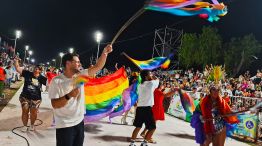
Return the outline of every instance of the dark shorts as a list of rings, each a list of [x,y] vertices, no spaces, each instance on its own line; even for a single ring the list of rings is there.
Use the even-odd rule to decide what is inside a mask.
[[[142,128],[142,126],[145,122],[146,129],[151,130],[156,129],[156,124],[153,116],[152,107],[138,107],[137,106],[135,119],[133,125],[138,128]]]
[[[56,137],[57,145],[55,146],[83,146],[84,138],[84,123],[83,121],[77,125],[73,126],[74,127],[69,127],[56,129]]]
[[[22,108],[28,108],[29,109],[34,108],[38,109],[41,103],[41,100],[35,100],[29,99],[21,95],[20,94],[19,100],[21,104]]]

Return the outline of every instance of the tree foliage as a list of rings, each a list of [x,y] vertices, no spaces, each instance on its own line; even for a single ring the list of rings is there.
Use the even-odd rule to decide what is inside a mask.
[[[247,70],[250,66],[256,59],[256,55],[257,56],[262,53],[261,45],[256,39],[254,35],[252,34],[237,38],[231,38],[230,42],[222,44],[222,37],[218,34],[218,30],[216,28],[208,27],[203,27],[202,33],[198,35],[194,33],[185,33],[182,39],[182,44],[179,51],[179,60],[180,64],[183,68],[198,67],[203,67],[207,64],[220,65],[226,65],[226,72],[232,75],[236,75],[241,72]]]
[[[261,52],[261,45],[256,39],[253,34],[250,34],[243,37],[237,38],[232,38],[230,42],[225,45],[226,50],[227,49],[224,55],[224,58],[226,66],[226,70],[230,71],[232,74],[233,75],[237,75],[239,72],[244,71],[248,69],[252,62],[256,60],[256,56]]]
[[[204,27],[201,34],[199,35],[194,34],[190,33],[185,33],[182,39],[182,43],[181,47],[179,51],[179,60],[183,67],[195,67],[202,66],[202,67],[207,64],[213,63],[214,64],[219,63],[219,58],[221,54],[222,42],[221,36],[217,33],[217,29],[210,27]]]
[[[187,33],[183,35],[182,41],[182,45],[180,50],[179,51],[179,59],[183,67],[184,66],[186,68],[194,66],[196,54],[197,50],[196,52],[198,45],[198,39],[196,34],[191,33]]]

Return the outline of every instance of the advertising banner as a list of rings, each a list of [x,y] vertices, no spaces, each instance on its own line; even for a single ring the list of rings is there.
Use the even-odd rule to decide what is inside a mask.
[[[255,139],[256,138],[256,134],[258,121],[258,117],[256,115],[246,114],[240,114],[242,115],[238,115],[238,120],[239,118],[240,122],[237,126],[237,128],[234,133],[234,134],[238,135],[245,136]]]

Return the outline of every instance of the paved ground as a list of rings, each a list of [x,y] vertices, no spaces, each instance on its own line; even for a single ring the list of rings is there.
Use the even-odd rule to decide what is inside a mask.
[[[128,146],[129,144],[128,140],[134,128],[133,126],[119,124],[120,122],[120,117],[113,119],[113,124],[109,124],[107,119],[104,119],[99,122],[87,124],[85,127],[85,140],[84,145],[93,146]],[[171,146],[177,146],[181,145],[186,146],[198,146],[194,141],[194,130],[190,127],[189,123],[183,121],[173,117],[166,115],[166,120],[163,122],[158,122],[157,125],[158,128],[154,137],[158,144],[152,144],[150,145]],[[21,91],[21,88],[9,103],[3,110],[0,114],[0,146],[25,146],[27,145],[25,140],[13,134],[11,131],[14,127],[21,126],[22,124],[20,117],[21,111],[19,102],[18,98]],[[37,130],[34,132],[23,133],[18,130],[14,130],[18,133],[24,136],[29,140],[30,146],[55,146],[55,129],[50,126],[52,122],[52,109],[50,105],[50,101],[47,97],[47,94],[43,93],[43,101],[40,107],[39,115],[39,119],[43,120],[43,124],[37,127]],[[247,146],[247,144],[230,139],[227,139],[226,146]],[[131,123],[133,115],[130,115],[127,122]],[[141,145],[138,142],[137,145]]]

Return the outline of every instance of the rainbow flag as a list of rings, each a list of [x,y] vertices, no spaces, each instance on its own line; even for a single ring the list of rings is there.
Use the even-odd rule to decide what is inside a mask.
[[[125,89],[122,95],[123,95],[122,100],[122,101],[119,107],[114,110],[114,112],[109,115],[109,117],[110,119],[115,117],[118,116],[122,115],[123,113],[130,110],[133,105],[137,102],[138,98],[138,92],[137,90],[140,83],[141,85],[141,78],[139,75],[137,81],[130,86],[128,87],[130,88]]]
[[[123,67],[119,69],[119,70],[112,74],[104,77],[99,78],[89,79],[85,84],[85,103],[86,107],[85,122],[96,121],[108,116],[113,112],[117,105],[121,103],[122,94],[125,89],[129,87],[129,83],[125,69]]]
[[[195,112],[195,107],[194,102],[192,97],[190,97],[190,95],[181,89],[179,89],[180,101],[181,99],[182,106],[184,109],[186,113],[186,119],[191,119],[191,115],[192,117],[194,110]]]
[[[160,67],[164,69],[168,68],[169,65],[171,61],[170,60],[168,57],[156,57],[148,60],[142,61],[136,60],[128,56],[127,54],[123,53],[122,54],[124,55],[138,67],[142,70],[153,70]]]
[[[166,57],[155,57],[155,58],[143,61],[135,60],[136,59],[131,59],[132,62],[138,66],[143,70],[153,70],[160,67],[165,69],[166,67],[167,69],[170,63],[170,60]],[[164,64],[165,64],[165,66],[161,66]]]

